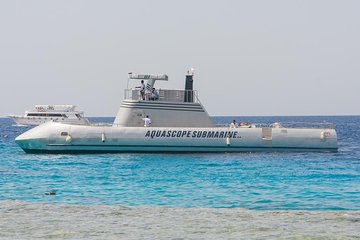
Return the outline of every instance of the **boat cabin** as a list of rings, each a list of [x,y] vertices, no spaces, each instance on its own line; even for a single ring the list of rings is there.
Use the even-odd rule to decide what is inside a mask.
[[[155,84],[157,80],[168,81],[168,76],[164,74],[157,75],[153,74],[139,74],[129,73],[129,80],[138,80],[142,81],[146,88],[142,89],[141,87],[130,88],[125,90],[124,98],[114,122],[114,125],[130,127],[140,127],[145,125],[143,120],[147,115],[151,120],[151,126],[162,127],[214,127],[212,120],[199,100],[197,91],[193,89],[193,73],[186,75],[185,88],[184,90],[163,89],[156,89]],[[153,93],[155,90],[157,94],[155,98]]]

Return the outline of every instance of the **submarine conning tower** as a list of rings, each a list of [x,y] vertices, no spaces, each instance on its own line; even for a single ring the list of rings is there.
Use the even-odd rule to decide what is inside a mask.
[[[193,89],[194,74],[193,71],[188,71],[185,80],[185,90],[165,89],[156,88],[155,84],[157,80],[164,81],[168,81],[168,76],[165,74],[144,74],[128,73],[128,82],[130,81],[137,80],[139,86],[142,79],[145,85],[144,96],[142,95],[140,86],[129,88],[125,90],[124,99],[121,104],[117,115],[114,121],[114,126],[129,127],[143,127],[144,123],[143,118],[147,116],[151,119],[151,127],[214,127],[212,120],[203,106],[199,101],[197,91]],[[154,88],[157,93],[157,97],[154,97],[153,90]]]

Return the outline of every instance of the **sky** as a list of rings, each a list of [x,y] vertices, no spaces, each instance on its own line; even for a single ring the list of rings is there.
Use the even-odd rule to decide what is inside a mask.
[[[184,89],[186,71],[194,67],[194,87],[198,92],[199,99],[211,116],[282,116],[305,115],[360,115],[360,13],[360,0],[220,0],[216,1],[210,0],[97,0],[0,0],[0,116],[11,114],[22,114],[36,104],[74,104],[88,116],[115,116],[124,96],[124,90],[127,86],[127,72],[145,74],[168,74],[169,82],[158,82],[157,87],[164,89]]]

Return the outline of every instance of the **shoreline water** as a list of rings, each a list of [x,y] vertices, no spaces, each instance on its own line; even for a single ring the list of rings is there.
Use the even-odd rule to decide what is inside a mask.
[[[170,208],[145,206],[141,207],[133,207],[101,205],[69,205],[38,203],[31,203],[14,200],[0,201],[0,239],[144,239],[360,239],[359,225],[360,221],[360,211],[301,211],[297,210],[285,211],[256,211],[239,208],[228,209],[224,208]]]

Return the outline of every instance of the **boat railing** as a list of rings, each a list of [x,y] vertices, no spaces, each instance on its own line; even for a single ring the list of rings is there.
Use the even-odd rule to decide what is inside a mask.
[[[324,129],[334,129],[334,127],[333,123],[326,122],[324,123],[320,123],[298,122],[276,122],[271,124],[263,123],[245,123],[237,125],[236,128],[285,128],[283,129],[290,128],[301,128]],[[123,126],[118,124],[110,123],[104,123],[100,122],[102,123],[90,123],[90,125],[95,126],[101,127],[108,126]],[[231,128],[229,124],[217,124],[214,126],[221,128]]]
[[[235,127],[240,128],[300,128],[305,129],[303,128],[322,129],[334,129],[334,127],[333,123],[327,122],[320,122],[322,123],[314,122],[276,122],[271,124],[265,123],[241,123]],[[227,124],[216,124],[217,127],[230,127],[231,122]]]
[[[145,100],[143,101],[156,101],[177,102],[183,102],[200,103],[196,90],[175,90],[161,89],[157,89],[158,94],[158,98],[154,98],[151,93],[151,92],[146,91],[145,96]],[[143,100],[141,97],[140,90],[138,89],[125,89],[124,99],[129,100]]]
[[[270,124],[271,129],[272,128],[308,128],[325,129],[334,129],[334,127],[333,123],[327,122],[277,122]]]

